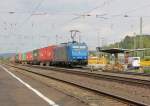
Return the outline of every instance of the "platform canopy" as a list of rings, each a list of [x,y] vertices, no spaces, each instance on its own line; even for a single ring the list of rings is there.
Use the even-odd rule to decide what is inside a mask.
[[[106,49],[102,49],[98,47],[97,46],[97,50],[100,52],[103,52],[112,54],[119,53],[123,53],[128,50],[118,48],[114,48]]]

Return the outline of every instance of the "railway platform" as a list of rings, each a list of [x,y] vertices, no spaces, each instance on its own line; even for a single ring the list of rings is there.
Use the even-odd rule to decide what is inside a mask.
[[[0,68],[0,106],[49,106],[49,104],[47,103],[35,94],[21,83],[15,79],[10,75],[1,67]]]
[[[32,74],[23,74],[19,73],[19,70],[3,65],[0,64],[0,106],[86,106],[87,104],[74,97],[70,96],[69,94],[65,93],[60,90],[53,87],[47,83],[48,81],[49,80],[43,79],[40,78],[42,77],[37,77]]]

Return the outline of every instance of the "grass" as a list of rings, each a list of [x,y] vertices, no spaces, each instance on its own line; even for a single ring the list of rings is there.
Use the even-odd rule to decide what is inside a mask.
[[[150,69],[144,69],[144,73],[150,73]]]

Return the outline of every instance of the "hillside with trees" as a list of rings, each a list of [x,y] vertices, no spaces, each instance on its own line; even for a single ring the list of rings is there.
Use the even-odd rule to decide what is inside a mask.
[[[150,48],[150,35],[141,35],[143,36],[138,35],[136,36],[127,36],[120,42],[114,43],[116,44],[112,44],[108,47],[117,47],[127,49],[133,49],[146,48]]]
[[[150,48],[150,35],[137,35],[135,36],[126,36],[122,41],[118,42],[116,42],[115,44],[111,44],[108,46],[103,48],[116,48],[131,49],[137,49]],[[141,56],[139,57],[146,56],[150,56],[150,50],[147,50],[143,51],[136,51],[138,52],[134,53],[134,56]]]

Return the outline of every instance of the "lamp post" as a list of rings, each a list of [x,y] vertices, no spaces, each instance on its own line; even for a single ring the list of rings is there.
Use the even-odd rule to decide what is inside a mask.
[[[144,18],[140,17],[140,35],[144,34],[143,33],[143,19]],[[127,15],[127,14],[123,16],[127,18],[128,17],[131,17]]]
[[[140,25],[139,30],[140,28],[139,33],[140,37],[139,40],[140,46],[138,47],[142,49],[144,46],[143,42],[144,44],[142,36],[143,34],[143,19],[141,15],[140,17],[137,17],[141,19],[139,20],[140,22],[139,21]],[[145,51],[142,52],[142,56],[144,59],[144,53]],[[128,15],[124,15],[124,17],[130,17]],[[136,39],[136,38],[135,37],[135,39]]]

